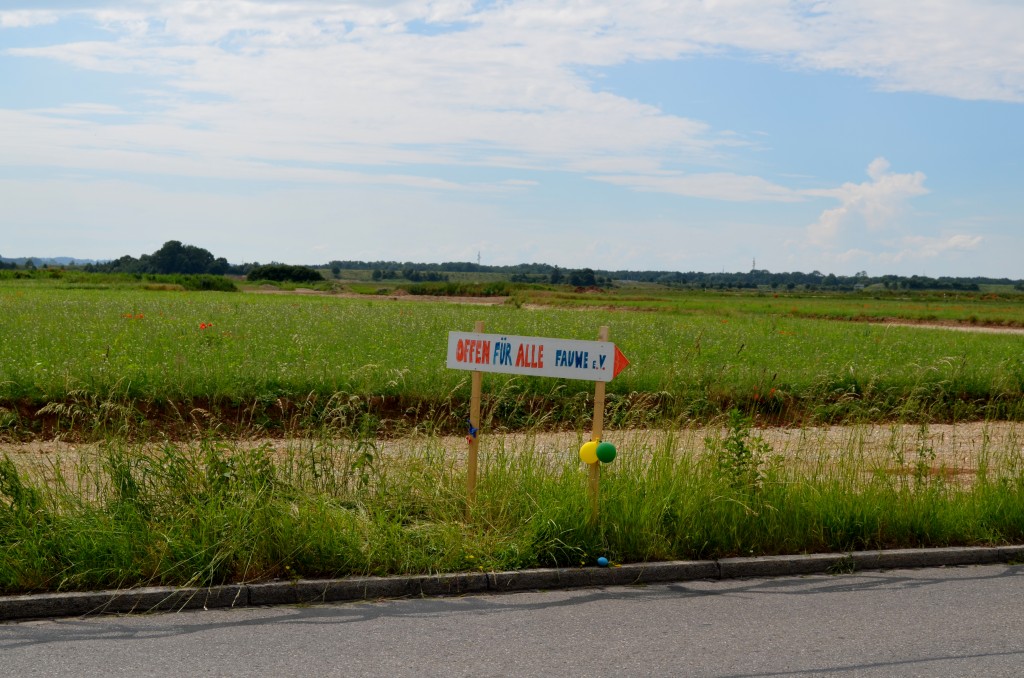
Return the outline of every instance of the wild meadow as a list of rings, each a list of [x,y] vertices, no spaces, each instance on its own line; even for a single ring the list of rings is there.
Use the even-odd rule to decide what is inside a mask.
[[[165,584],[199,585],[280,578],[506,569],[547,565],[588,566],[601,554],[616,562],[895,547],[1019,542],[1024,536],[1024,463],[1018,438],[982,446],[964,474],[946,472],[923,437],[909,448],[895,438],[885,460],[869,459],[855,434],[837,456],[809,447],[787,458],[757,434],[761,425],[853,424],[859,426],[1024,420],[1024,361],[1020,336],[824,320],[811,299],[703,298],[701,308],[687,295],[666,309],[639,311],[608,304],[573,307],[537,306],[518,297],[490,306],[317,295],[269,295],[55,284],[31,280],[0,283],[0,593]],[[469,374],[444,368],[447,332],[471,329],[481,319],[489,332],[594,339],[603,324],[633,364],[608,386],[605,428],[658,429],[661,438],[623,443],[617,461],[602,468],[599,518],[592,522],[579,443],[548,449],[534,437],[553,429],[588,434],[594,404],[592,383],[487,375],[484,380],[484,445],[476,503],[466,512],[464,442],[440,434],[465,434],[469,395]],[[50,439],[66,447],[41,467],[24,463],[32,445]],[[771,313],[763,304],[785,303],[812,311]],[[719,432],[694,439],[692,426],[710,423]]]
[[[512,304],[485,306],[323,296],[169,292],[128,289],[62,289],[50,286],[0,287],[0,437],[26,438],[64,433],[89,438],[114,433],[148,438],[207,429],[262,434],[302,433],[330,423],[400,432],[410,429],[449,432],[462,427],[469,394],[467,373],[444,368],[447,332],[471,329],[475,320],[484,320],[487,331],[593,340],[603,324],[633,364],[608,386],[608,417],[618,427],[708,422],[734,406],[767,423],[1018,420],[1024,417],[1024,357],[1019,336],[845,322],[744,311],[742,304],[716,313],[643,312],[600,309],[535,308]],[[484,411],[489,425],[500,430],[578,427],[590,417],[592,387],[589,383],[488,375]]]

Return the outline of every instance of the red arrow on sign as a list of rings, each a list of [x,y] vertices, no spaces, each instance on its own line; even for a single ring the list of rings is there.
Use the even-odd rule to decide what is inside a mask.
[[[613,378],[618,376],[618,374],[630,364],[628,360],[617,346],[615,346],[614,361]]]

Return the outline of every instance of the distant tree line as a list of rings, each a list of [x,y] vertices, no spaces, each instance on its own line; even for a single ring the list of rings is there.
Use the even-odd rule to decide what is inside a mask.
[[[848,276],[825,274],[815,270],[810,273],[796,272],[772,273],[766,270],[752,270],[748,272],[722,273],[639,271],[617,271],[609,273],[615,279],[658,283],[685,288],[716,289],[752,289],[764,287],[775,289],[791,289],[798,288],[816,290],[852,291],[870,286],[880,286],[889,290],[923,290],[978,291],[981,285],[1013,285],[1015,281],[1005,278],[969,277],[941,277],[884,275],[880,276],[870,276],[864,271]]]
[[[515,283],[539,283],[585,287],[609,285],[618,280],[657,283],[680,288],[699,289],[748,289],[765,288],[791,290],[798,288],[808,290],[851,291],[871,286],[894,290],[978,291],[981,285],[1008,285],[1024,292],[1024,280],[1012,280],[1007,278],[902,276],[896,275],[869,276],[865,270],[849,276],[822,273],[818,271],[773,273],[767,270],[729,273],[707,273],[691,271],[563,269],[549,264],[535,263],[495,266],[466,262],[425,263],[386,261],[334,260],[325,265],[337,277],[342,269],[371,271],[373,280],[403,279],[413,282],[448,282],[450,273],[496,273]],[[202,248],[172,240],[167,242],[154,253],[137,258],[127,255],[113,261],[85,264],[81,270],[108,273],[247,275],[251,280],[253,269],[268,268],[257,263],[232,264]],[[37,264],[31,259],[21,261],[0,258],[0,269],[35,269]],[[311,267],[301,266],[292,271],[295,281],[312,281],[321,277]],[[268,264],[283,268],[271,269],[271,275],[281,275],[287,264]],[[258,279],[275,280],[264,273]]]
[[[305,266],[278,264],[268,264],[270,265],[255,266],[248,271],[246,278],[251,281],[259,280],[281,282],[285,281],[298,282],[316,282],[325,280],[317,270]]]
[[[330,268],[357,270],[372,270],[391,271],[416,270],[422,272],[460,273],[475,272],[498,273],[508,275],[519,273],[529,273],[549,275],[554,266],[539,263],[502,266],[490,266],[467,262],[424,263],[388,261],[333,260],[326,265]]]
[[[434,271],[426,271],[409,267],[401,270],[391,269],[374,269],[371,275],[372,279],[376,281],[392,279],[404,279],[413,282],[448,282],[449,278],[447,274]]]
[[[447,262],[438,264],[386,261],[371,262],[352,260],[334,260],[326,264],[336,276],[342,269],[355,270],[372,270],[371,276],[373,280],[405,279],[414,282],[447,282],[450,278],[449,273],[492,273],[505,276],[513,283],[537,283],[566,284],[583,287],[610,285],[614,279],[606,272],[596,272],[590,268],[563,270],[556,266],[538,263],[497,266],[482,265],[469,262]]]
[[[713,273],[652,270],[596,270],[588,268],[563,270],[556,266],[538,263],[495,266],[466,262],[426,263],[385,261],[335,260],[327,264],[333,269],[374,270],[374,280],[404,277],[404,271],[417,271],[422,276],[431,271],[450,273],[493,273],[507,276],[511,282],[565,284],[581,287],[608,285],[617,280],[658,283],[677,287],[699,289],[754,289],[758,288],[851,291],[864,287],[878,285],[890,290],[925,290],[978,291],[981,285],[1012,285],[1024,292],[1024,280],[1016,281],[1008,278],[970,277],[943,277],[885,275],[869,276],[865,270],[849,276],[822,273],[816,270],[806,273],[797,271],[774,273],[760,268],[746,272]]]

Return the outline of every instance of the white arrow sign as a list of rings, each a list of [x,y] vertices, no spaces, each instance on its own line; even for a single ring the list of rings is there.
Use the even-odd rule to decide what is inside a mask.
[[[449,332],[447,367],[453,369],[609,382],[630,363],[613,342],[605,342],[462,332]]]

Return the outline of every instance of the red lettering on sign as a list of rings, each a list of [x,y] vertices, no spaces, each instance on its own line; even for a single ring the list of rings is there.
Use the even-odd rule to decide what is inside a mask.
[[[537,369],[543,369],[543,345],[531,344],[520,344],[517,353],[514,366]]]
[[[456,344],[455,360],[460,363],[483,364],[490,364],[491,360],[490,354],[492,342],[488,340],[466,339],[459,339]]]

